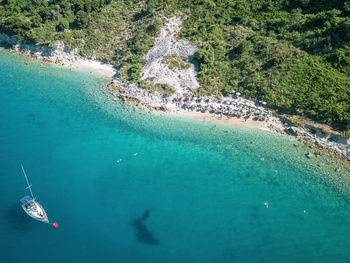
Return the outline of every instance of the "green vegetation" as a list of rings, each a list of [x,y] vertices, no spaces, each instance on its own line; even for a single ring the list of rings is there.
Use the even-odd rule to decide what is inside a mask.
[[[171,70],[179,69],[180,70],[189,69],[191,66],[188,61],[188,59],[186,56],[170,55],[166,55],[162,60],[162,62],[168,65]]]
[[[18,39],[30,43],[49,43],[50,41],[67,37],[65,31],[69,29],[78,29],[86,28],[89,24],[92,14],[98,12],[112,0],[51,0],[47,1],[35,0],[0,0],[0,26],[1,32],[14,36]],[[77,38],[81,37],[78,33]]]
[[[13,36],[22,41],[30,43],[48,44],[56,40],[63,40],[70,49],[77,47],[80,48],[81,55],[88,56],[95,56],[100,60],[113,64],[120,69],[120,75],[125,81],[135,82],[139,80],[141,70],[145,62],[142,58],[154,43],[154,38],[159,34],[162,23],[159,17],[164,13],[163,2],[156,0],[116,0],[50,0],[46,1],[36,0],[0,0],[0,32]]]
[[[139,86],[151,92],[155,92],[156,91],[162,94],[169,95],[173,95],[171,94],[175,93],[175,89],[174,91],[168,84],[164,84],[156,83],[155,84],[150,81],[152,81],[151,79],[147,79],[148,81],[141,80],[137,82]]]
[[[263,99],[280,112],[302,114],[319,121],[331,124],[339,129],[346,130],[350,129],[350,36],[349,1],[337,1],[289,0],[213,1],[195,1],[187,6],[189,17],[184,24],[181,36],[193,40],[201,47],[196,56],[199,67],[199,79],[202,93],[228,93],[233,89],[255,98]]]
[[[63,39],[69,47],[80,47],[82,55],[93,55],[120,68],[120,75],[126,81],[135,82],[139,80],[141,70],[145,62],[142,58],[153,44],[163,22],[160,18],[178,15],[186,16],[180,36],[192,40],[200,48],[195,55],[195,62],[198,66],[198,74],[201,87],[199,93],[225,94],[234,89],[248,96],[267,101],[271,107],[280,112],[303,115],[318,121],[330,124],[348,134],[350,128],[350,0],[336,0],[194,0],[190,1],[170,0],[66,0],[62,1],[16,0],[0,0],[0,31],[30,43],[48,43],[54,40]],[[182,61],[168,57],[163,60],[172,67],[182,68]],[[167,87],[146,87],[151,90],[158,89],[163,92],[169,92]]]

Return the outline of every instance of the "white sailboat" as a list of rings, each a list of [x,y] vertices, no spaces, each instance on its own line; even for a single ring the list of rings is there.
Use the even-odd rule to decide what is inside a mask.
[[[28,186],[27,189],[29,189],[31,196],[27,195],[23,197],[20,201],[22,207],[25,212],[32,218],[42,222],[49,223],[49,221],[46,213],[44,209],[35,199],[32,192],[31,188],[31,184],[29,184],[28,179],[26,173],[22,164],[21,163],[21,167],[26,180]]]

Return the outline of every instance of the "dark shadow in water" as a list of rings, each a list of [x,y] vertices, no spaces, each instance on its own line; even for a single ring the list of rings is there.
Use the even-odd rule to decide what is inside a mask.
[[[160,242],[156,239],[154,237],[153,233],[149,231],[149,230],[145,224],[145,222],[148,218],[150,215],[150,211],[148,210],[146,210],[143,215],[132,222],[132,226],[135,228],[137,240],[141,243],[144,243],[150,245],[158,245],[159,243]]]

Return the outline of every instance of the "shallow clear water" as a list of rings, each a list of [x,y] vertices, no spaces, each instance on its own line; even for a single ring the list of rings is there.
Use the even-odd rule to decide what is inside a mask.
[[[346,172],[333,172],[337,164],[323,157],[308,160],[305,156],[308,150],[304,147],[293,148],[294,139],[264,132],[217,126],[190,120],[163,117],[139,112],[111,100],[105,90],[106,79],[92,74],[53,66],[43,66],[34,61],[26,66],[24,58],[4,52],[0,52],[0,220],[0,262],[238,262],[350,262],[350,232],[349,184]],[[48,225],[35,221],[27,216],[19,205],[19,200],[25,193],[25,182],[20,169],[22,161],[39,201],[45,208],[51,221],[60,223],[57,231]]]

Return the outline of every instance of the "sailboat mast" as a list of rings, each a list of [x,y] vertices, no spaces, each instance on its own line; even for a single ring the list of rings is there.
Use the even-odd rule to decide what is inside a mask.
[[[31,185],[29,183],[26,173],[22,164],[21,163],[21,167],[27,183],[28,184],[28,188],[30,191],[32,197],[34,200],[34,197],[31,189]]]

